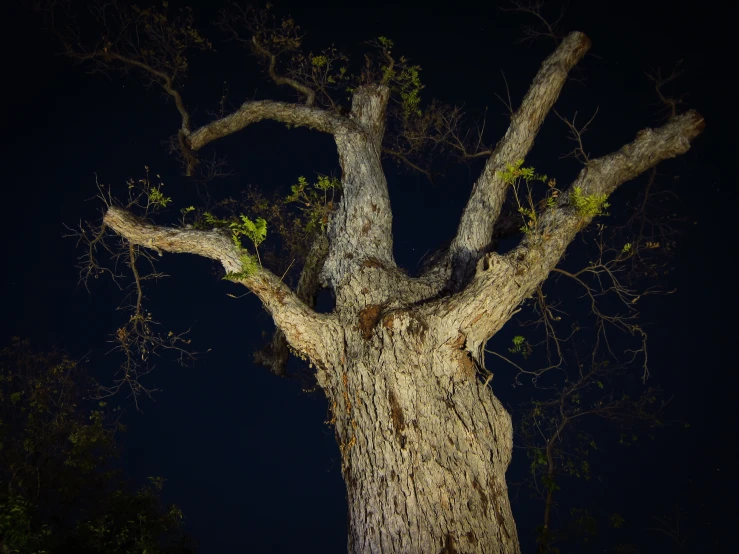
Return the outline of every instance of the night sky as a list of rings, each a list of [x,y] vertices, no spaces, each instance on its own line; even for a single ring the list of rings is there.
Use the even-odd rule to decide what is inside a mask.
[[[681,60],[685,73],[675,89],[706,118],[707,128],[688,154],[659,168],[673,180],[684,224],[672,275],[665,284],[678,292],[644,305],[642,321],[649,325],[652,378],[673,398],[668,409],[670,418],[691,423],[660,430],[656,439],[627,450],[614,448],[602,458],[603,478],[578,491],[586,505],[612,506],[629,520],[631,537],[646,551],[679,552],[676,544],[653,530],[655,515],[674,514],[677,500],[690,518],[680,522],[701,538],[706,553],[725,531],[729,515],[736,515],[736,410],[730,371],[720,357],[727,341],[720,314],[730,294],[720,286],[733,262],[722,228],[734,217],[735,145],[736,98],[737,67],[725,59],[732,40],[722,28],[725,16],[706,2],[575,2],[570,3],[564,25],[588,33],[594,46],[573,75],[585,82],[568,82],[556,107],[563,114],[600,112],[586,137],[593,156],[603,155],[631,140],[640,128],[658,124],[659,105],[643,72]],[[162,391],[142,403],[143,415],[129,411],[124,466],[138,480],[157,474],[166,477],[165,498],[184,509],[188,530],[200,543],[202,553],[269,552],[341,553],[346,550],[346,505],[339,456],[322,394],[305,394],[297,382],[280,379],[250,361],[271,321],[253,295],[234,299],[245,291],[219,279],[210,260],[165,254],[159,269],[172,276],[148,288],[149,308],[169,329],[192,329],[193,348],[205,352],[192,367],[183,368],[163,358],[148,382]],[[32,13],[4,6],[2,135],[3,197],[2,345],[13,336],[28,337],[37,348],[62,347],[76,358],[89,357],[95,375],[110,376],[118,360],[106,355],[108,335],[120,325],[122,293],[107,280],[92,281],[89,294],[78,282],[75,240],[63,237],[66,226],[99,217],[95,179],[123,190],[126,178],[140,176],[146,164],[162,176],[176,211],[198,200],[164,143],[179,126],[178,114],[157,89],[145,90],[132,78],[87,74],[64,58]],[[394,39],[397,49],[423,68],[424,96],[464,105],[472,115],[489,107],[488,124],[493,143],[506,130],[505,110],[493,94],[504,93],[503,70],[516,106],[552,46],[544,41],[530,45],[514,44],[527,20],[500,12],[492,2],[442,1],[422,8],[378,2],[333,6],[284,1],[277,6],[290,12],[308,34],[307,45],[316,49],[332,42],[349,50],[360,41],[383,35]],[[299,175],[336,172],[338,165],[330,137],[264,122],[215,144],[215,150],[228,155],[236,176],[213,186],[225,197],[252,183],[266,190],[292,185]],[[412,271],[424,253],[450,238],[479,167],[458,170],[436,184],[387,164],[398,261]],[[228,80],[230,103],[271,93],[249,59],[230,52],[195,62],[183,94],[197,124],[206,122]],[[567,183],[578,167],[558,158],[571,149],[564,124],[549,117],[527,162]],[[532,528],[539,522],[541,508],[521,494],[513,506],[524,551],[532,551]],[[496,375],[495,393],[508,405],[522,395],[511,393],[513,370],[488,360]],[[616,211],[643,180],[625,186],[611,199]],[[527,464],[524,454],[514,451],[513,472]],[[496,340],[510,341],[516,326],[510,323]]]

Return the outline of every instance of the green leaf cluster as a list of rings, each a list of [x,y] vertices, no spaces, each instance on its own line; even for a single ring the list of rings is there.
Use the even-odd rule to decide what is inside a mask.
[[[609,215],[605,210],[611,205],[607,202],[608,194],[596,195],[586,195],[579,186],[575,186],[572,191],[569,197],[570,203],[582,217],[593,217],[601,215]]]
[[[143,216],[146,217],[151,213],[167,207],[172,202],[172,198],[164,195],[162,191],[164,185],[159,174],[155,175],[157,182],[152,178],[149,166],[145,166],[145,176],[136,180],[132,178],[127,181],[128,189],[128,200],[125,208],[130,209],[134,207],[140,208],[143,212]]]
[[[248,217],[243,214],[239,216],[239,221],[233,222],[229,224],[232,234],[232,238],[236,246],[241,246],[241,237],[245,235],[253,244],[256,249],[266,239],[267,229],[267,222],[262,218],[257,218],[253,221]]]
[[[536,174],[534,167],[522,167],[524,161],[523,159],[519,159],[510,164],[506,164],[506,169],[498,172],[499,174],[506,184],[513,185],[522,180],[528,183],[535,181],[547,182],[547,175]]]
[[[45,546],[50,540],[52,532],[49,524],[34,525],[34,513],[37,509],[35,505],[24,497],[17,495],[0,496],[0,543],[3,547],[3,551],[33,554],[47,554]]]
[[[148,194],[148,199],[151,206],[157,208],[164,208],[172,201],[172,197],[167,197],[161,192],[161,188],[162,184],[157,187],[149,189]]]
[[[234,245],[241,251],[239,259],[243,269],[238,272],[227,273],[223,279],[237,281],[253,275],[262,266],[258,248],[266,239],[267,233],[267,223],[264,218],[258,217],[253,220],[244,214],[227,219],[218,218],[210,212],[204,212],[194,227],[203,229],[208,228],[229,230]],[[242,240],[245,236],[255,248],[255,256],[251,255],[243,246]],[[183,211],[183,216],[192,211],[188,207],[187,211]]]
[[[227,273],[223,278],[224,280],[237,281],[248,278],[256,273],[260,267],[259,260],[247,252],[243,252],[239,259],[241,264],[242,270],[238,272]]]
[[[291,187],[291,194],[286,197],[285,202],[298,204],[306,217],[305,231],[309,233],[319,230],[323,232],[327,226],[329,217],[335,208],[335,199],[342,188],[339,179],[319,174],[315,183],[311,183],[303,176],[298,177],[298,182]]]
[[[390,87],[391,91],[399,94],[403,117],[406,119],[412,116],[421,116],[422,112],[420,108],[421,101],[420,92],[424,87],[420,79],[420,65],[408,65],[408,60],[402,56],[396,61],[392,56],[393,41],[381,35],[376,41],[382,51],[383,57],[387,63],[380,67],[382,76],[381,82]]]
[[[556,183],[555,179],[550,179],[544,174],[538,174],[533,167],[523,167],[524,160],[520,159],[506,165],[505,170],[498,170],[498,175],[506,184],[511,186],[518,211],[521,215],[524,224],[518,229],[526,235],[538,225],[538,217],[540,209],[553,208],[559,192],[555,187]],[[537,181],[546,182],[549,189],[543,201],[535,202],[531,184]],[[521,191],[522,186],[526,191]]]
[[[507,350],[512,353],[521,354],[525,358],[529,357],[533,351],[533,347],[527,341],[525,337],[519,335],[512,338],[513,347]]]
[[[229,228],[231,224],[232,220],[218,218],[211,213],[206,211],[202,215],[201,220],[196,222],[194,226],[197,228],[204,229],[208,228],[217,229]]]
[[[420,92],[423,88],[419,75],[420,66],[409,66],[403,68],[396,76],[396,87],[400,95],[403,114],[406,118],[412,115],[420,116],[422,113],[420,107],[421,100],[420,96]]]

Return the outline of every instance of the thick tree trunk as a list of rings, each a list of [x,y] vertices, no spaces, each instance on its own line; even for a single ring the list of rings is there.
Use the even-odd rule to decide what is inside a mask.
[[[429,553],[448,552],[512,554],[520,551],[504,474],[512,456],[512,430],[510,416],[480,378],[475,363],[463,349],[464,338],[438,345],[427,323],[412,313],[400,310],[381,315],[378,307],[368,307],[360,315],[358,325],[344,327],[344,353],[339,357],[340,371],[318,372],[332,408],[334,425],[342,456],[342,471],[346,483],[349,508],[349,553]]]

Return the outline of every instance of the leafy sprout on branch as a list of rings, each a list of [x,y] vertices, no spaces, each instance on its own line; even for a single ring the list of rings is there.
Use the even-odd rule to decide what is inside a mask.
[[[318,229],[323,233],[328,222],[328,218],[335,208],[335,203],[341,190],[341,183],[338,178],[319,175],[315,183],[309,183],[304,176],[299,176],[297,184],[291,186],[291,193],[284,201],[289,204],[294,202],[307,217],[306,231],[310,233]]]

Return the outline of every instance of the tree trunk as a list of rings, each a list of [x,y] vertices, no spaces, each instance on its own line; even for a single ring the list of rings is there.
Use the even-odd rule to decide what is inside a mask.
[[[381,316],[379,306],[369,306],[360,313],[358,325],[345,328],[344,352],[340,358],[341,371],[319,372],[319,378],[328,396],[342,458],[342,471],[347,487],[349,510],[348,550],[352,553],[518,553],[519,549],[516,527],[508,498],[505,473],[511,458],[512,434],[511,417],[478,376],[477,365],[463,349],[464,337],[447,344],[438,344],[427,323],[414,314],[400,310]]]

